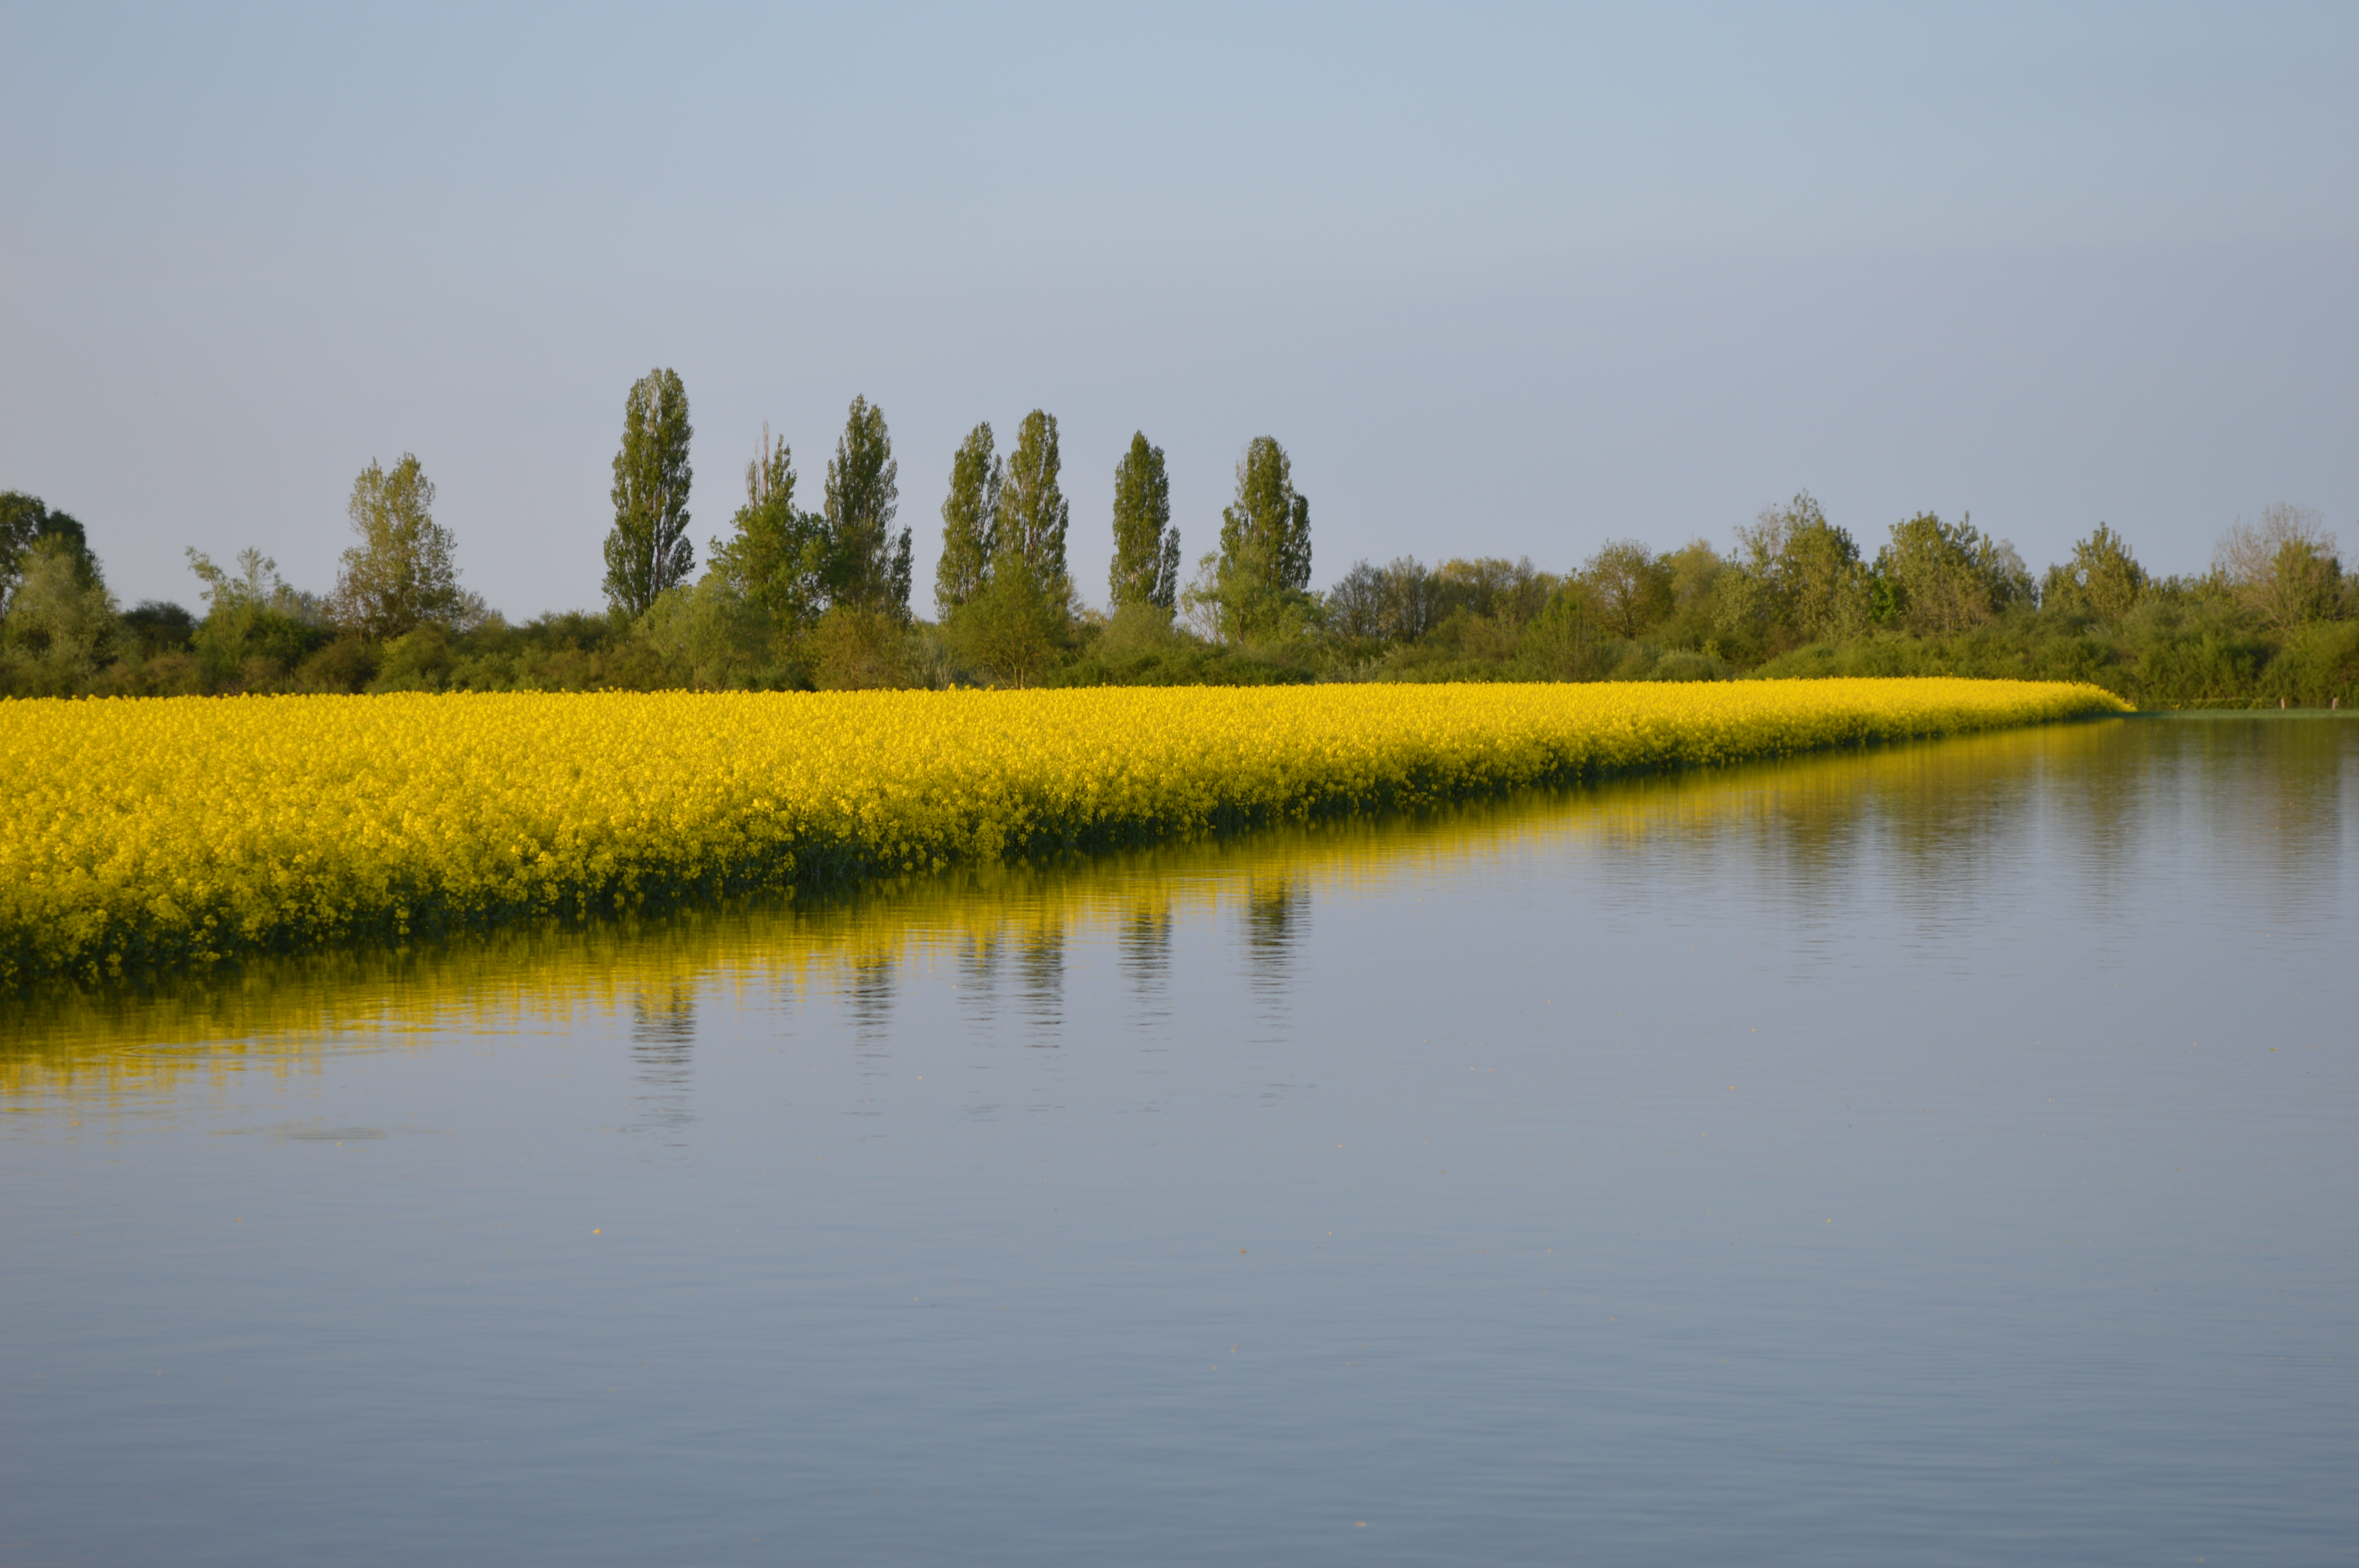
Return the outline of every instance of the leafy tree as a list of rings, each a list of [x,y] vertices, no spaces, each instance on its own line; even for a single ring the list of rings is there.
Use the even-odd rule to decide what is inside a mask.
[[[2051,568],[2044,601],[2056,608],[2081,611],[2106,622],[2119,622],[2145,596],[2149,585],[2147,575],[2120,536],[2102,522],[2091,535],[2074,544],[2071,564]]]
[[[1309,500],[1293,487],[1290,458],[1273,437],[1254,438],[1237,464],[1235,500],[1224,510],[1214,585],[1221,634],[1234,642],[1251,643],[1275,637],[1307,608],[1311,554]]]
[[[27,565],[27,556],[41,541],[60,541],[88,580],[98,580],[97,564],[88,546],[84,525],[67,513],[50,510],[40,498],[22,492],[0,492],[0,611],[5,609]]]
[[[1047,581],[1014,546],[1005,546],[983,589],[961,608],[951,626],[961,652],[1002,682],[1020,688],[1035,682],[1049,668],[1067,641],[1067,599],[1060,585]]]
[[[1325,595],[1328,628],[1347,638],[1412,643],[1431,631],[1447,611],[1449,585],[1440,571],[1430,571],[1412,557],[1401,557],[1382,568],[1364,559],[1356,563]],[[1462,568],[1471,563],[1455,562],[1448,564]]]
[[[1009,453],[996,516],[998,556],[1015,555],[1025,562],[1044,592],[1061,604],[1071,593],[1066,553],[1069,505],[1060,488],[1060,458],[1056,417],[1036,408],[1022,420],[1014,449]]]
[[[1672,573],[1669,563],[1637,540],[1607,541],[1582,568],[1581,579],[1590,590],[1590,600],[1607,632],[1625,639],[1634,639],[1671,613],[1674,604]]]
[[[691,428],[685,389],[675,371],[658,368],[633,384],[627,397],[623,441],[613,464],[614,523],[605,543],[605,591],[612,606],[630,617],[641,616],[664,590],[687,579],[694,564],[692,542],[688,538]]]
[[[50,514],[41,499],[19,491],[0,492],[0,607],[13,589],[21,574],[23,560]]]
[[[1585,579],[1578,577],[1562,584],[1524,630],[1519,647],[1527,659],[1560,678],[1585,679],[1597,674],[1601,659],[1598,647],[1602,633],[1601,619],[1593,591]]]
[[[1344,637],[1362,640],[1390,640],[1386,570],[1364,558],[1358,561],[1327,591],[1326,600],[1330,630]]]
[[[2336,538],[2315,511],[2282,503],[2265,508],[2256,523],[2248,524],[2240,519],[2223,535],[2215,552],[2215,570],[2242,605],[2277,632],[2290,632],[2307,622],[2332,618],[2339,608],[2343,576]]]
[[[16,683],[60,694],[80,688],[103,663],[115,656],[125,635],[117,605],[76,534],[55,530],[38,534],[20,557],[5,629],[0,629],[0,654],[6,664],[28,667],[18,672]]]
[[[1478,557],[1445,559],[1431,573],[1438,618],[1463,611],[1469,616],[1519,625],[1538,613],[1556,586],[1556,579],[1536,569],[1529,558]]]
[[[766,423],[756,458],[748,463],[745,474],[746,500],[734,514],[734,532],[727,541],[711,540],[710,568],[727,581],[738,598],[790,633],[807,626],[819,614],[827,531],[824,516],[797,509],[794,495],[797,477],[786,442],[773,441]]]
[[[1710,543],[1693,538],[1686,546],[1659,558],[1669,579],[1671,610],[1668,620],[1655,629],[1654,635],[1659,640],[1681,646],[1699,646],[1717,657],[1722,647],[1718,635],[1722,589],[1726,580],[1737,576]]]
[[[1893,525],[1890,543],[1878,552],[1874,574],[1885,596],[1886,613],[1918,633],[1946,636],[1984,622],[2012,604],[2032,599],[2032,582],[2011,545],[1984,535],[1971,524],[1970,514],[1952,525],[1927,512]]]
[[[846,427],[828,468],[825,492],[826,546],[821,583],[832,606],[887,614],[897,622],[908,620],[912,545],[908,528],[894,536],[890,528],[897,511],[897,470],[882,409],[857,395],[849,408]]]
[[[986,586],[997,546],[997,520],[1005,476],[1004,465],[994,453],[994,432],[987,421],[971,430],[954,455],[948,493],[942,506],[943,541],[936,575],[936,600],[939,613],[945,622]]]
[[[1382,589],[1386,639],[1400,643],[1413,643],[1430,633],[1445,614],[1443,587],[1439,573],[1430,572],[1413,557],[1398,557],[1382,570]]]
[[[481,600],[459,588],[452,535],[431,517],[435,489],[415,455],[408,454],[388,472],[375,460],[356,477],[348,505],[348,517],[360,543],[343,552],[337,585],[330,602],[331,614],[338,623],[375,640],[393,639],[428,622],[452,627],[472,624],[484,615]]]
[[[1729,595],[1725,609],[1737,618],[1758,618],[1788,641],[1810,642],[1857,637],[1867,630],[1873,608],[1873,586],[1869,571],[1849,533],[1828,521],[1818,503],[1804,492],[1783,508],[1765,509],[1752,528],[1739,528],[1740,569],[1747,579],[1739,592]]]
[[[1178,589],[1179,540],[1177,529],[1171,525],[1169,483],[1162,448],[1150,446],[1142,433],[1136,433],[1115,471],[1114,514],[1114,552],[1110,577],[1111,603],[1117,611],[1125,604],[1147,603],[1168,611],[1175,607]]]
[[[683,685],[701,689],[734,689],[759,684],[772,622],[765,608],[745,595],[725,571],[715,568],[693,584],[679,584],[661,595],[633,630],[664,662],[669,672]]]
[[[887,611],[838,604],[819,618],[806,641],[815,686],[823,690],[867,689],[901,687],[908,683],[905,617]]]
[[[293,589],[278,577],[276,561],[250,546],[240,553],[234,576],[192,547],[186,552],[192,571],[201,580],[207,611],[191,641],[207,686],[281,673],[332,639],[317,598]]]
[[[170,601],[145,600],[122,615],[127,637],[145,658],[186,650],[196,627],[196,621],[183,606]]]

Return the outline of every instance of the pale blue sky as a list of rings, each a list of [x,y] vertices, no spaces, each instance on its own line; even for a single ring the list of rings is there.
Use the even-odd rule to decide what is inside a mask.
[[[695,537],[724,532],[764,420],[791,441],[811,499],[853,393],[886,410],[928,606],[941,497],[955,442],[979,418],[1006,433],[1036,405],[1061,420],[1077,577],[1103,601],[1112,468],[1134,427],[1168,449],[1186,552],[1212,547],[1237,451],[1256,433],[1284,440],[1312,503],[1318,582],[1363,556],[1507,554],[1569,568],[1610,536],[1721,541],[1763,505],[1807,487],[1871,549],[1908,512],[1971,513],[2041,567],[2104,519],[2161,571],[2200,569],[2223,524],[2276,500],[2318,507],[2358,550],[2359,6],[2106,6],[855,8],[0,7],[0,487],[28,489],[83,518],[122,597],[195,599],[179,552],[262,546],[303,587],[331,585],[353,472],[414,449],[436,482],[468,582],[512,617],[597,603],[611,460],[629,381],[659,363],[684,376],[696,422]]]

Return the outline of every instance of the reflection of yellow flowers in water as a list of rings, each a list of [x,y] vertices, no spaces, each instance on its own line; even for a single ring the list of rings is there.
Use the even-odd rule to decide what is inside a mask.
[[[722,900],[648,919],[516,923],[477,938],[403,947],[342,946],[254,960],[227,972],[171,977],[152,988],[44,986],[0,999],[0,1102],[54,1096],[92,1108],[253,1072],[308,1073],[335,1051],[427,1044],[456,1034],[570,1032],[587,1019],[628,1019],[650,1004],[730,1007],[827,995],[850,1002],[922,969],[1079,941],[1160,947],[1177,924],[1234,917],[1252,925],[1258,911],[1277,902],[1397,897],[1407,885],[1477,868],[1527,867],[1583,845],[1618,857],[1658,850],[1700,856],[1723,887],[1770,868],[1787,896],[1814,885],[1824,899],[1849,896],[1839,870],[1856,848],[1854,827],[1871,816],[1888,824],[1887,842],[1954,860],[1978,839],[1962,825],[1992,823],[2048,772],[2078,779],[2121,733],[2117,725],[1991,734],[1853,757],[1814,757],[1743,769],[1643,775],[1572,793],[1534,792],[1386,818],[1330,817],[1250,834],[877,881],[854,898]],[[2074,784],[2064,793],[2104,815],[2109,796]]]
[[[82,973],[524,917],[630,908],[655,897],[920,872],[1049,850],[1140,841],[1331,812],[1410,806],[1625,770],[1714,763],[1868,741],[1940,734],[2119,709],[2119,701],[2090,687],[1936,679],[1662,685],[1420,687],[780,695],[482,695],[0,704],[0,979]]]

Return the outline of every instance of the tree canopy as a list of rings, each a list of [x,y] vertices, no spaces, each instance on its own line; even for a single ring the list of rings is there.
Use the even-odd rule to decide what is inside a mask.
[[[1892,525],[1890,542],[1879,551],[1873,569],[1882,598],[1881,615],[1925,634],[1948,635],[1989,621],[2010,605],[2035,598],[2033,580],[2009,544],[1982,535],[1965,515],[1953,524],[1927,511]]]
[[[73,561],[87,584],[101,580],[97,562],[89,548],[84,525],[69,514],[49,509],[40,497],[18,491],[0,492],[0,610],[5,610],[26,569],[29,554],[42,541],[54,541]]]
[[[633,617],[643,613],[665,589],[688,579],[694,564],[693,545],[688,536],[691,427],[686,394],[677,372],[658,368],[633,384],[626,397],[624,439],[613,463],[614,522],[605,544],[605,592],[614,608]]]
[[[1291,460],[1274,437],[1254,438],[1236,465],[1234,499],[1223,511],[1219,556],[1213,568],[1212,588],[1222,633],[1234,642],[1250,643],[1278,635],[1307,606],[1311,561],[1310,503],[1293,484]]]
[[[1736,531],[1748,601],[1744,609],[1786,635],[1803,642],[1857,636],[1871,623],[1875,605],[1870,571],[1850,533],[1828,521],[1818,502],[1804,491],[1784,507],[1765,509],[1753,526]]]
[[[1005,477],[1004,463],[994,454],[994,432],[988,421],[975,425],[954,453],[948,491],[941,510],[943,523],[941,553],[937,566],[935,591],[938,612],[946,620],[983,591],[989,579],[997,544],[997,520]]]
[[[455,627],[481,618],[482,602],[459,588],[452,535],[430,515],[436,492],[415,454],[405,454],[390,471],[375,460],[356,477],[348,503],[348,519],[360,542],[345,550],[329,611],[336,623],[375,639],[391,639],[429,622]]]
[[[711,567],[747,602],[766,612],[777,626],[791,631],[809,623],[821,611],[822,568],[826,548],[826,522],[822,515],[797,509],[795,503],[796,476],[788,443],[773,439],[766,423],[757,454],[745,470],[746,499],[733,516],[734,531],[728,540],[711,540]]]
[[[2051,569],[2043,600],[2052,608],[2079,610],[2107,622],[2116,622],[2135,607],[2146,594],[2149,579],[2121,536],[2102,522],[2091,535],[2074,544],[2071,561]]]
[[[2288,504],[2275,504],[2264,509],[2256,522],[2235,521],[2221,538],[2215,555],[2215,570],[2241,603],[2274,629],[2285,632],[2333,614],[2342,596],[2343,576],[2335,535],[2325,528],[2319,512]]]
[[[827,470],[825,492],[826,556],[821,582],[831,604],[907,619],[911,577],[910,531],[891,532],[897,511],[897,470],[883,411],[856,395],[848,411],[846,425]]]
[[[1014,449],[1008,455],[997,514],[997,555],[1020,559],[1049,598],[1062,601],[1071,589],[1066,551],[1070,508],[1059,484],[1061,462],[1056,417],[1036,407],[1021,422]]]
[[[1115,471],[1113,518],[1114,549],[1110,576],[1111,602],[1116,610],[1129,604],[1147,604],[1169,611],[1176,605],[1180,553],[1178,530],[1171,525],[1169,490],[1163,449],[1149,444],[1142,432],[1136,432]]]

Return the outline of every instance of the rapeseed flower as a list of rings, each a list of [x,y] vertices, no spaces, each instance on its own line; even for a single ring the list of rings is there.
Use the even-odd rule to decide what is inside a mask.
[[[1348,812],[1416,806],[1514,788],[2118,711],[2120,700],[2090,686],[1942,679],[1693,684],[1423,686],[783,694],[478,694],[0,702],[0,984],[51,974],[94,975],[360,937],[390,939],[523,917],[581,914],[728,890],[780,890]]]

